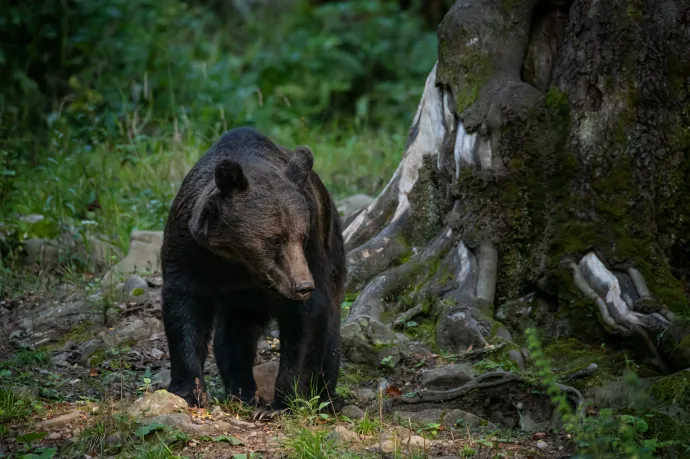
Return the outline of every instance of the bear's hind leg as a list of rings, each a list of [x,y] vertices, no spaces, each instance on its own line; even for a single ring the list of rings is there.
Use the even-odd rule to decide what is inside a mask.
[[[171,382],[167,390],[185,399],[190,406],[203,406],[203,399],[205,392],[205,383],[203,375],[204,364],[207,356],[213,317],[213,311],[210,303],[199,298],[163,291],[163,321],[168,344],[171,366]]]

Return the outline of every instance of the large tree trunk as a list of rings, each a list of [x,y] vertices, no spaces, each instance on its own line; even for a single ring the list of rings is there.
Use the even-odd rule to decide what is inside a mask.
[[[459,0],[439,24],[438,62],[429,74],[399,167],[378,198],[347,224],[344,235],[348,252],[350,291],[359,293],[343,326],[344,353],[351,361],[376,363],[383,357],[401,358],[406,353],[405,338],[395,330],[419,316],[434,323],[434,342],[442,351],[459,352],[495,344],[513,345],[523,317],[533,317],[547,336],[570,336],[591,342],[612,342],[631,347],[654,360],[660,373],[690,366],[690,335],[680,316],[690,313],[683,278],[690,265],[690,175],[690,3],[685,0]]]

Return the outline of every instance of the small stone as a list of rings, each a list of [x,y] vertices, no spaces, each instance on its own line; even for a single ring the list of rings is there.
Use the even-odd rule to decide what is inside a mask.
[[[152,357],[158,360],[160,360],[163,356],[164,354],[165,353],[160,350],[156,348],[152,348],[150,352],[149,353],[151,356]]]
[[[60,428],[65,427],[81,419],[81,413],[75,410],[75,411],[68,413],[43,421],[38,424],[38,427],[43,429]]]
[[[61,438],[62,437],[61,433],[57,432],[52,432],[47,438],[50,440],[57,440]]]
[[[211,417],[215,420],[222,419],[225,415],[223,411],[220,406],[216,406],[212,409],[211,413]]]
[[[471,413],[458,409],[452,409],[446,414],[442,421],[443,425],[449,428],[463,426],[474,428],[485,426],[489,428],[495,428],[494,424]]]
[[[550,421],[546,420],[540,422],[534,421],[528,413],[523,413],[520,420],[520,427],[522,431],[527,432],[532,432],[543,431],[548,425]]]
[[[279,368],[279,361],[270,361],[253,367],[253,373],[259,395],[263,399],[270,403],[273,400],[275,388],[275,383]]]
[[[414,435],[412,436],[398,439],[397,441],[389,440],[382,442],[381,447],[381,451],[385,453],[394,453],[396,449],[401,450],[409,448],[422,449],[428,448],[430,445],[430,441],[424,438],[419,436]]]
[[[343,426],[337,426],[331,434],[330,438],[335,441],[342,444],[355,443],[360,441],[359,435]]]
[[[341,414],[351,419],[362,419],[365,415],[364,411],[360,408],[354,405],[347,405],[341,410]]]
[[[355,392],[355,397],[356,397],[360,400],[364,401],[368,401],[373,399],[376,398],[376,394],[372,389],[366,388],[360,388],[362,389],[357,389]]]
[[[132,405],[127,409],[127,413],[135,417],[149,417],[175,413],[187,410],[188,406],[187,402],[180,397],[164,390],[160,390],[150,394],[148,394],[134,401]]]
[[[133,275],[128,278],[125,282],[122,288],[123,292],[129,301],[139,303],[147,298],[147,294],[149,289],[148,284],[144,279],[137,275]]]
[[[171,369],[163,369],[151,377],[152,384],[162,388],[169,386],[171,379]]]
[[[446,390],[464,385],[471,380],[476,377],[476,372],[472,366],[467,364],[451,364],[429,370],[422,370],[422,387],[437,390]]]
[[[536,445],[538,449],[545,450],[547,447],[548,449],[548,444],[546,442],[539,440]]]

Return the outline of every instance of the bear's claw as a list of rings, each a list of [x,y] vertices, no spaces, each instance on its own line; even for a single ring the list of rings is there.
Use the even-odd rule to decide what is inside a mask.
[[[259,421],[264,420],[272,420],[280,414],[281,410],[276,410],[269,406],[262,406],[253,411],[252,418]]]

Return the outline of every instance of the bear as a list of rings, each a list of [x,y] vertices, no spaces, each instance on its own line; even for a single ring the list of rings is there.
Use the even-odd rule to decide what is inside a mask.
[[[253,128],[237,127],[225,132],[198,160],[184,178],[171,206],[165,227],[161,251],[162,289],[162,312],[171,365],[171,380],[167,390],[183,398],[193,407],[205,405],[206,387],[203,374],[212,332],[213,352],[227,397],[253,404],[255,417],[274,416],[286,408],[291,397],[309,397],[315,392],[335,413],[342,408],[343,398],[335,394],[341,359],[340,312],[345,293],[346,259],[340,218],[332,197],[313,168],[313,154],[309,147],[299,146],[292,151],[277,144]],[[280,357],[274,397],[270,405],[258,397],[253,371],[259,337],[271,320],[276,320],[279,328]]]

